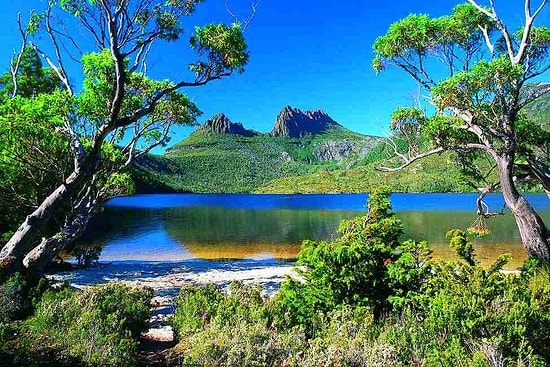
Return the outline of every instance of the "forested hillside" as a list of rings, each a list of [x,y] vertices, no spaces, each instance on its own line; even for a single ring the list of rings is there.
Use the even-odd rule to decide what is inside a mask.
[[[278,179],[313,174],[317,172],[356,166],[361,164],[375,154],[382,138],[362,135],[351,131],[336,122],[322,111],[309,111],[305,112],[286,106],[277,117],[273,130],[268,134],[245,129],[241,123],[232,123],[224,114],[219,114],[207,121],[186,139],[168,150],[164,156],[146,156],[138,162],[138,191],[156,191],[161,190],[191,192],[248,192],[257,191]]]
[[[368,192],[383,182],[398,192],[462,192],[475,190],[475,185],[470,184],[451,153],[429,157],[399,172],[382,172],[376,169],[393,156],[393,151],[385,138],[364,135],[350,131],[321,110],[303,112],[298,109],[286,106],[278,115],[272,130],[268,134],[246,129],[241,123],[232,123],[222,112],[208,120],[185,140],[168,149],[164,156],[149,155],[139,159],[136,177],[138,192],[217,192],[308,193],[335,192]],[[525,111],[529,117],[550,131],[550,97],[542,97],[530,104]]]

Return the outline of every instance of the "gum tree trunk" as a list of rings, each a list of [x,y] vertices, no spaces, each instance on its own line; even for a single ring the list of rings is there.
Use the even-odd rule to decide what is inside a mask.
[[[0,251],[0,280],[15,272],[20,271],[24,268],[23,260],[29,251],[36,246],[36,241],[38,236],[42,235],[46,226],[51,219],[64,205],[68,203],[72,196],[81,189],[91,170],[97,164],[97,160],[90,160],[87,164],[72,172],[72,174],[47,197],[43,201],[36,210],[26,217],[25,221],[20,226],[10,239]]]
[[[513,173],[512,169],[513,163],[513,158],[509,156],[505,156],[500,158],[498,163],[500,172],[500,182],[503,195],[506,204],[510,209],[515,218],[523,245],[529,255],[533,257],[537,257],[550,264],[550,234],[545,224],[541,218],[524,197],[517,191],[513,178]]]
[[[70,196],[74,189],[77,174],[73,174],[67,182],[62,184],[47,197],[34,212],[27,216],[25,220],[10,239],[4,246],[0,252],[0,279],[10,274],[22,270],[22,262],[23,258],[32,247],[34,241],[41,233],[54,214],[58,211]]]

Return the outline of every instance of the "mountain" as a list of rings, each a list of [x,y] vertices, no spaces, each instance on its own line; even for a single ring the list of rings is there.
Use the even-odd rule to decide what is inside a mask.
[[[286,106],[279,114],[270,135],[276,137],[301,138],[307,135],[315,135],[324,133],[332,128],[343,127],[335,121],[327,114],[321,110],[307,111],[303,112],[290,106]]]
[[[398,173],[388,173],[377,171],[376,166],[394,154],[382,138],[359,134],[349,130],[321,110],[304,111],[286,105],[276,118],[272,129],[266,134],[247,129],[240,123],[233,123],[223,114],[217,114],[207,121],[187,138],[169,149],[163,156],[148,155],[139,159],[135,176],[138,192],[202,192],[206,193],[247,192],[281,193],[344,192],[367,192],[382,184],[389,185],[392,190],[398,192],[464,192],[472,190],[450,153],[429,157],[415,163]],[[540,98],[526,107],[527,113],[550,132],[550,96]]]
[[[320,110],[304,111],[286,105],[278,115],[270,133],[262,133],[247,129],[240,123],[233,123],[222,112],[209,119],[186,139],[167,150],[164,156],[148,156],[137,162],[138,170],[138,191],[172,190],[182,192],[248,192],[257,190],[280,178],[310,174],[322,169],[333,169],[338,166],[347,167],[353,166],[364,160],[379,142],[381,138],[359,134],[351,131],[335,121],[326,113]]]
[[[205,122],[200,129],[204,132],[210,132],[218,134],[230,134],[248,137],[259,135],[255,131],[245,129],[241,123],[232,123],[223,113],[219,113],[210,119]]]

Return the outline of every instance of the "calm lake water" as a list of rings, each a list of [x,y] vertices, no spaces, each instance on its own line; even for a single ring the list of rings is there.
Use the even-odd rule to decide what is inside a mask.
[[[212,266],[229,260],[254,261],[278,261],[294,259],[304,239],[329,240],[335,237],[340,220],[366,214],[367,194],[301,195],[203,194],[158,194],[116,198],[110,201],[104,211],[93,220],[82,240],[84,243],[104,246],[100,261],[154,262],[158,263],[207,260]],[[451,228],[467,228],[475,219],[475,204],[476,194],[393,194],[391,198],[395,212],[403,222],[407,238],[428,241],[433,248],[435,257],[447,259],[453,257],[445,242],[445,233]],[[510,213],[506,211],[505,215],[488,219],[492,235],[475,243],[479,259],[489,262],[501,253],[508,252],[513,255],[513,261],[509,267],[517,267],[526,257],[519,238],[514,220]],[[546,195],[528,195],[528,199],[548,223],[550,219],[550,201]],[[499,211],[504,206],[500,194],[488,195],[486,202],[492,211]]]

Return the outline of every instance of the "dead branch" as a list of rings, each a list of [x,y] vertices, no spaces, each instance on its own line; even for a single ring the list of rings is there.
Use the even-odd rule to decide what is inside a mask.
[[[22,38],[21,48],[15,59],[15,61],[10,67],[10,72],[12,76],[13,87],[12,96],[16,96],[18,91],[18,74],[23,55],[25,50],[27,46],[27,35],[22,26],[21,13],[18,13],[18,21],[17,19],[18,28]]]
[[[491,185],[480,189],[480,194],[476,200],[477,214],[478,216],[482,216],[486,218],[498,215],[504,215],[504,208],[499,212],[490,212],[489,207],[483,200],[486,196],[488,194],[494,191],[501,184],[495,183]]]

